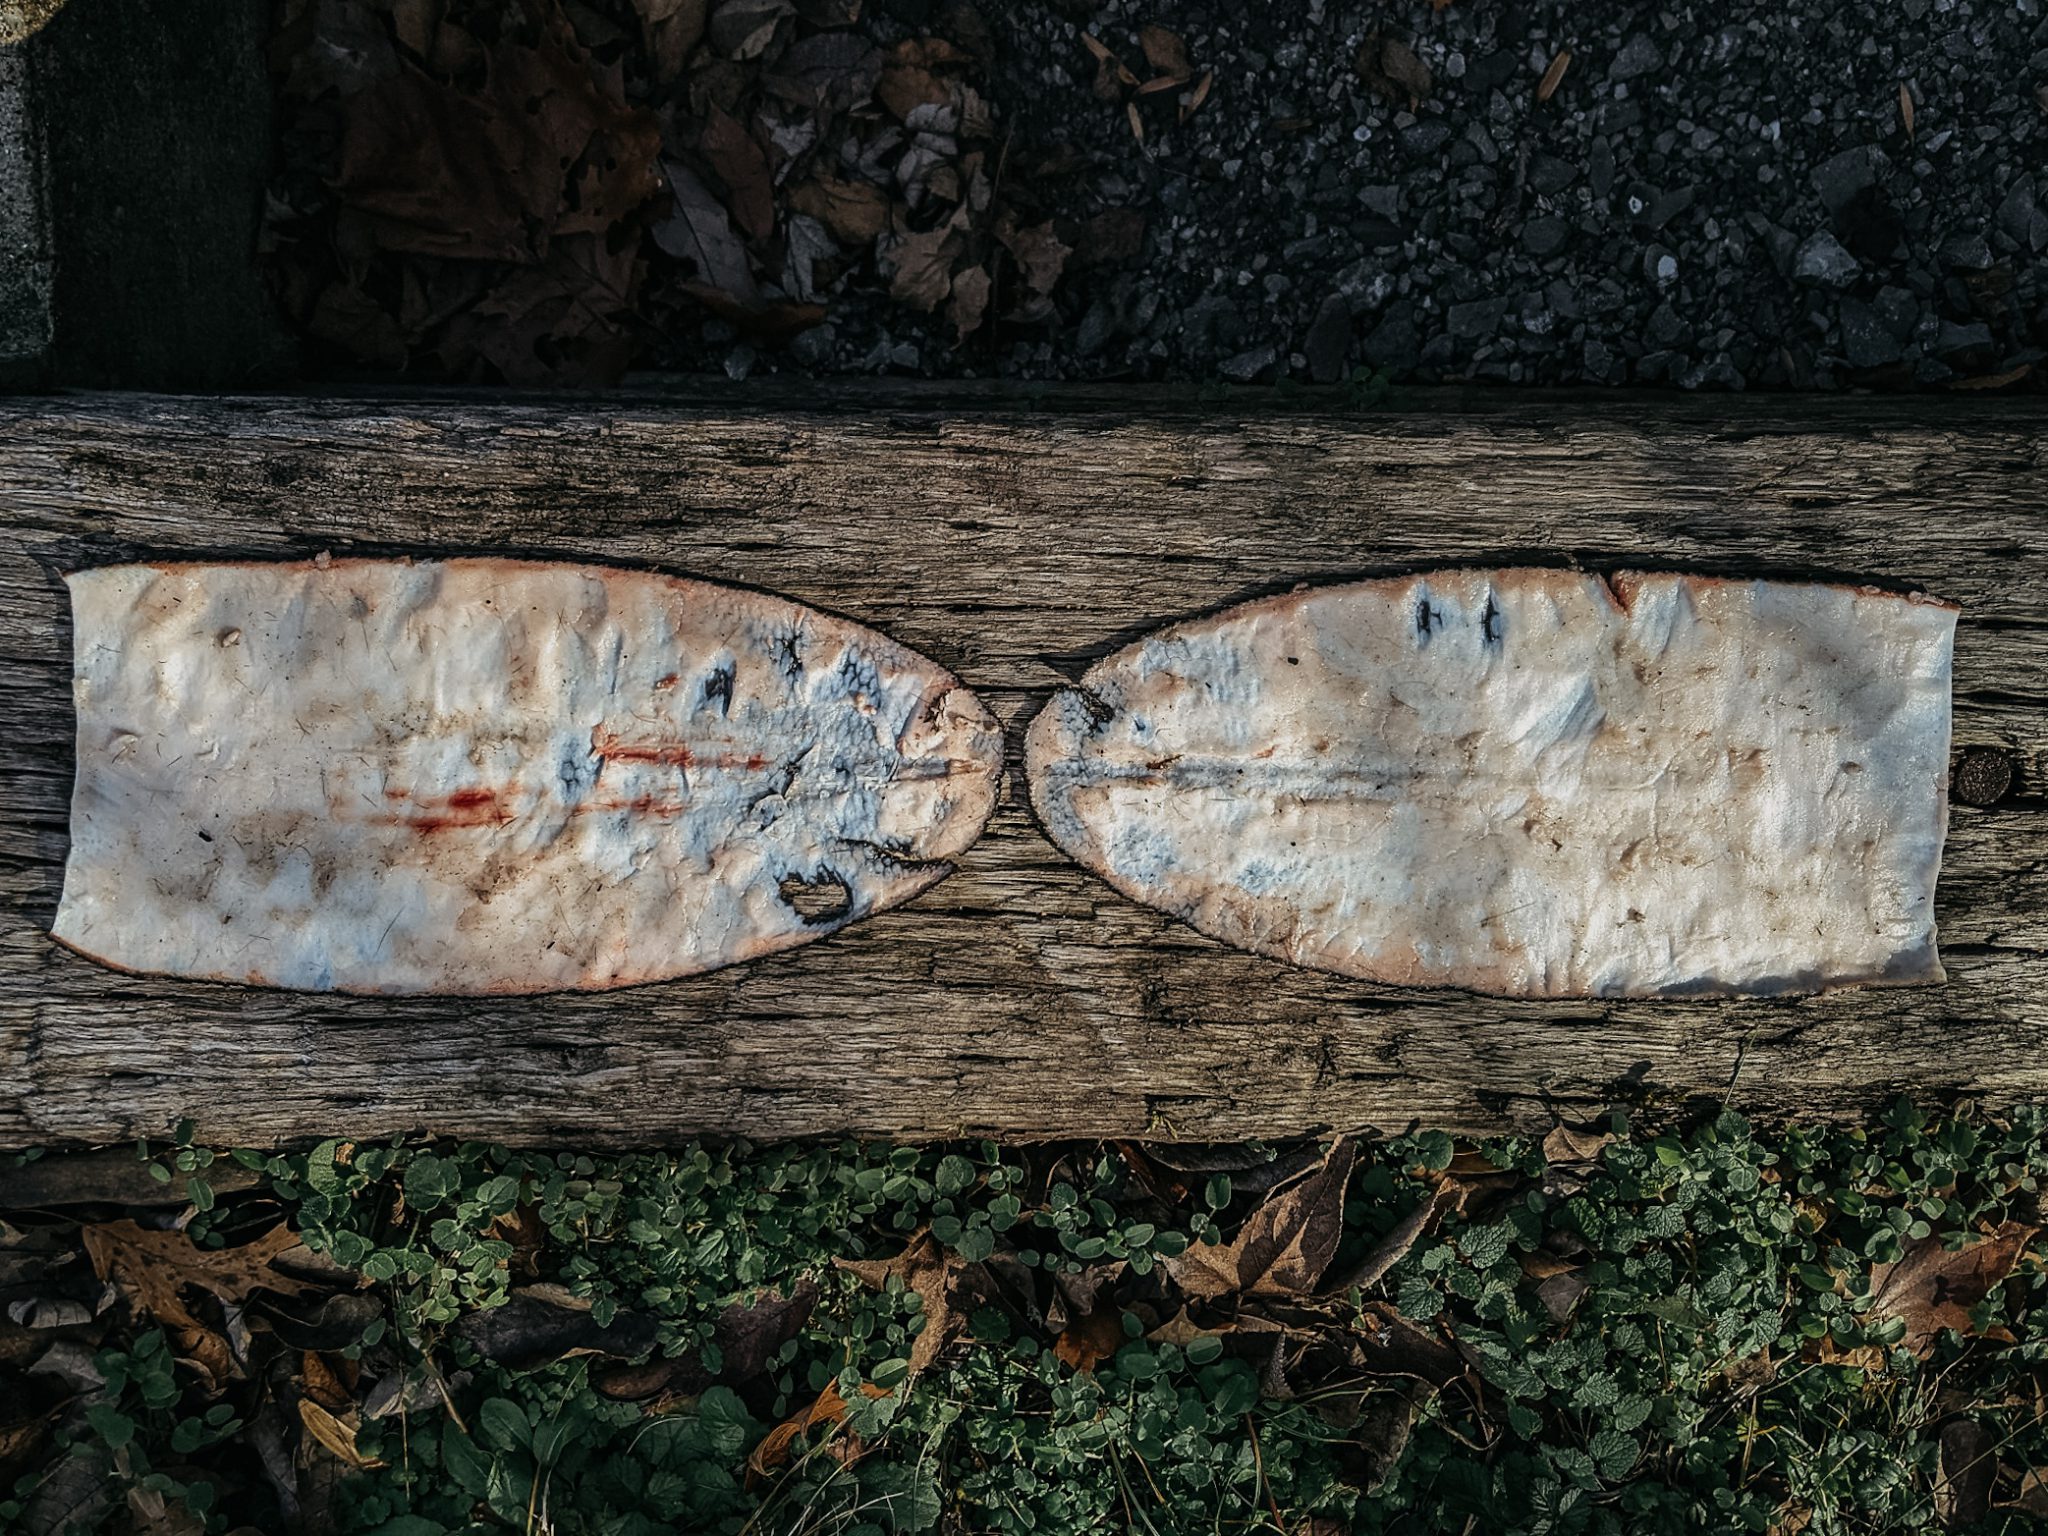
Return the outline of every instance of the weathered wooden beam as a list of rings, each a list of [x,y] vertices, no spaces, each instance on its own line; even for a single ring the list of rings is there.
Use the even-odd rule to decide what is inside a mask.
[[[823,411],[765,393],[563,401],[462,396],[219,400],[92,396],[0,402],[0,1144],[79,1143],[158,1132],[188,1113],[206,1137],[243,1142],[422,1129],[515,1142],[656,1143],[696,1133],[1246,1136],[1337,1124],[1499,1130],[1616,1104],[1705,1096],[1765,1115],[1845,1116],[1901,1090],[2010,1102],[2048,1095],[2048,863],[2041,846],[2048,751],[2048,419],[2025,403],[1553,400],[1420,396],[1392,415],[1202,409],[1182,397],[1083,390],[1034,400],[915,387],[860,393],[858,411]],[[1956,803],[1939,904],[1948,985],[1780,1001],[1547,1005],[1372,987],[1235,953],[1121,898],[1050,848],[1012,785],[985,838],[928,897],[806,949],[704,977],[614,994],[501,1000],[327,998],[119,976],[57,948],[45,934],[60,886],[72,751],[64,570],[143,555],[303,556],[321,551],[491,551],[628,562],[768,588],[881,628],[969,680],[1017,735],[1048,691],[1111,647],[1166,621],[1297,583],[1462,563],[1534,562],[1843,577],[1925,588],[1964,605],[1956,652],[1956,745],[2005,753],[2015,784],[1990,808]]]

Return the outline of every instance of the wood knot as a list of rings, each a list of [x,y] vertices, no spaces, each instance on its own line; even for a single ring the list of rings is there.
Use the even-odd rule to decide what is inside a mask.
[[[2002,748],[1974,746],[1963,749],[1952,770],[1950,798],[1975,807],[1989,807],[1999,802],[2011,791],[2016,774],[2016,767],[2012,753]]]

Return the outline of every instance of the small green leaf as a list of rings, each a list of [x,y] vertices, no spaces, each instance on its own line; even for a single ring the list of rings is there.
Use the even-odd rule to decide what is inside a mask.
[[[530,1443],[531,1427],[526,1414],[518,1405],[505,1398],[492,1398],[485,1401],[478,1410],[476,1417],[480,1432],[485,1441],[501,1451],[507,1452],[526,1448]]]

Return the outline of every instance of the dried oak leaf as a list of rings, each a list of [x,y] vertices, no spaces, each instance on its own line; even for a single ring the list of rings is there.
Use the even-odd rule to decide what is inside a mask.
[[[838,239],[850,245],[864,245],[876,239],[889,224],[890,204],[887,194],[874,183],[838,180],[824,175],[791,188],[784,197],[790,211],[817,219]]]
[[[1429,95],[1433,82],[1430,69],[1410,47],[1396,39],[1374,32],[1362,41],[1354,57],[1354,68],[1365,85],[1391,104],[1405,104],[1410,111],[1416,110]]]
[[[250,1243],[223,1249],[202,1249],[180,1231],[151,1231],[125,1219],[83,1228],[84,1247],[97,1277],[115,1287],[129,1303],[159,1322],[176,1329],[202,1329],[206,1326],[187,1307],[183,1294],[188,1287],[208,1292],[224,1303],[241,1303],[259,1289],[283,1295],[298,1295],[312,1288],[270,1267],[272,1258],[299,1243],[296,1234],[282,1224]]]
[[[1873,1267],[1868,1323],[1875,1324],[1901,1319],[1907,1326],[1900,1345],[1920,1358],[1928,1358],[1946,1328],[1967,1335],[1974,1331],[1970,1311],[2010,1274],[2022,1249],[2038,1229],[2009,1221],[1984,1237],[1951,1252],[1938,1237],[1930,1236],[1910,1243],[1898,1261]]]
[[[1166,1269],[1185,1295],[1197,1300],[1213,1300],[1227,1296],[1270,1297],[1300,1296],[1312,1292],[1335,1253],[1342,1234],[1344,1194],[1356,1154],[1353,1141],[1339,1137],[1320,1166],[1308,1176],[1275,1192],[1247,1217],[1235,1239],[1225,1245],[1194,1244],[1181,1255],[1165,1260]]]

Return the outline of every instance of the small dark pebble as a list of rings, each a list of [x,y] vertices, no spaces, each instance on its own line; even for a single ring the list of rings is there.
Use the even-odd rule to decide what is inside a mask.
[[[1351,338],[1351,312],[1349,303],[1342,293],[1332,293],[1322,301],[1304,339],[1302,350],[1308,362],[1311,380],[1325,385],[1341,378]]]
[[[1400,132],[1400,142],[1404,151],[1414,157],[1421,158],[1438,153],[1450,139],[1453,131],[1449,123],[1440,117],[1428,117],[1419,120]]]
[[[1648,74],[1662,67],[1664,60],[1657,46],[1647,34],[1637,33],[1628,40],[1614,58],[1608,70],[1609,78],[1616,81],[1629,81]]]
[[[1845,359],[1852,367],[1864,369],[1883,366],[1898,361],[1901,356],[1900,342],[1873,307],[1855,299],[1844,297],[1838,309]]]
[[[1530,219],[1523,228],[1523,242],[1530,254],[1540,258],[1555,255],[1566,246],[1571,229],[1564,219],[1551,216]]]
[[[1975,746],[1963,749],[1952,771],[1950,798],[1975,807],[1989,807],[1999,802],[2011,791],[2015,777],[2015,766],[2012,754],[2004,749]]]
[[[1272,373],[1278,362],[1277,348],[1269,344],[1242,351],[1228,358],[1219,365],[1219,370],[1224,377],[1238,383],[1248,384],[1256,382]]]

